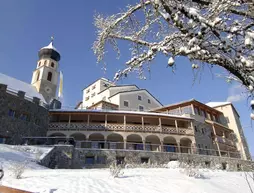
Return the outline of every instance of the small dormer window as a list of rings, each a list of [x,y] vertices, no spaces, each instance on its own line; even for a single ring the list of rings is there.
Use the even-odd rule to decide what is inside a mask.
[[[38,64],[38,66],[39,68],[41,64],[41,60]]]
[[[54,68],[54,64],[55,63],[51,62],[51,67]]]
[[[47,60],[45,60],[44,63],[45,66],[47,64]]]
[[[139,94],[138,96],[138,100],[140,100],[141,102],[142,98]]]

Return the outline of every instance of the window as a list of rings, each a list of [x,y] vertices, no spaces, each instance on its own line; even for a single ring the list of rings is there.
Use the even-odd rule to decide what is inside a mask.
[[[210,166],[211,162],[209,161],[205,161],[205,165],[208,169]]]
[[[47,60],[45,60],[44,63],[45,66],[47,64]]]
[[[96,85],[93,85],[92,89],[93,91],[96,87]]]
[[[85,159],[85,163],[88,164],[94,164],[94,156],[86,156]]]
[[[41,60],[38,64],[38,66],[39,68],[41,64]]]
[[[139,111],[144,111],[144,107],[143,106],[139,106]]]
[[[211,120],[212,118],[211,119],[211,114],[209,113],[207,113],[207,118]]]
[[[88,95],[85,99],[86,101],[89,100],[89,96]]]
[[[8,115],[11,117],[15,117],[15,111],[11,109],[9,109]]]
[[[230,122],[228,117],[225,117],[226,123],[229,123]]]
[[[48,72],[47,80],[50,81],[52,80],[52,72]]]
[[[55,63],[51,62],[51,67],[54,68],[54,64]]]
[[[138,96],[138,100],[140,100],[141,102],[142,98],[139,94]]]
[[[97,156],[97,164],[106,164],[106,156]]]
[[[36,81],[38,81],[40,77],[40,71],[38,71]]]
[[[129,102],[128,101],[124,101],[124,105],[125,107],[129,107]]]
[[[205,113],[204,110],[200,109],[200,115],[204,117],[205,117]]]
[[[116,157],[116,161],[117,165],[123,164],[124,162],[124,157]]]
[[[202,134],[205,134],[205,128],[202,128]]]
[[[26,121],[30,120],[29,119],[29,117],[27,113],[21,113],[20,115],[20,119]]]
[[[35,122],[36,125],[39,125],[40,124],[40,120],[38,119],[36,119]]]
[[[148,163],[149,162],[149,158],[145,157],[141,157],[141,163],[143,164],[144,163]]]
[[[223,162],[225,163],[222,163],[222,170],[226,170],[227,168],[227,163]]]
[[[196,115],[197,115],[201,114],[199,113],[199,109],[196,107],[194,107],[194,111]]]
[[[90,91],[90,89],[88,89],[87,88],[86,93],[89,93]]]
[[[148,98],[148,103],[151,104],[150,98],[149,100]]]
[[[198,132],[197,126],[194,126],[195,130],[195,132]]]
[[[93,93],[92,93],[91,97],[94,97],[95,96],[95,92]]]

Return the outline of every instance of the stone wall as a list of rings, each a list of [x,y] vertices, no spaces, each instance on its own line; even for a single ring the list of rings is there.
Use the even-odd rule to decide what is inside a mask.
[[[74,164],[76,163],[74,159],[74,155],[75,151],[73,146],[69,145],[57,146],[59,145],[55,146],[41,159],[39,163],[44,166],[53,169],[68,169],[75,168],[75,166]],[[79,166],[78,168],[80,168]]]
[[[65,169],[73,168],[77,169],[84,168],[99,168],[108,167],[110,163],[118,161],[122,159],[126,164],[142,164],[141,159],[142,161],[146,160],[150,164],[157,165],[166,164],[170,161],[174,160],[178,160],[181,162],[189,163],[193,163],[197,165],[202,165],[206,167],[216,168],[226,166],[227,170],[234,171],[254,171],[254,162],[225,157],[211,156],[204,155],[186,154],[156,152],[136,151],[112,150],[98,150],[88,149],[74,148],[71,146],[56,146],[41,160],[41,164],[47,167],[52,168],[67,168]],[[89,163],[87,163],[88,156],[90,159]],[[93,160],[93,163],[90,161]]]
[[[213,156],[202,155],[192,154],[182,154],[170,152],[154,152],[138,151],[104,150],[94,150],[80,149],[76,149],[78,156],[77,156],[80,161],[80,165],[83,167],[100,167],[101,164],[96,164],[97,157],[105,156],[106,160],[105,165],[106,165],[114,161],[116,161],[116,157],[124,157],[124,163],[130,164],[132,163],[137,164],[141,164],[141,157],[142,159],[146,158],[150,164],[155,164],[159,165],[168,163],[170,161],[174,160],[178,160],[182,162],[191,163],[198,165],[205,165],[208,167],[218,167],[218,165],[222,167],[222,165],[226,165],[228,170],[235,171],[239,170],[250,171],[254,170],[254,162],[250,161],[243,160],[225,157]],[[94,165],[87,165],[85,160],[86,156],[94,156],[95,161]]]
[[[33,99],[29,100],[25,97],[25,93],[21,91],[17,93],[11,93],[7,92],[7,86],[0,83],[0,135],[7,136],[6,143],[11,144],[20,144],[22,137],[38,136],[42,137],[46,135],[48,127],[48,119],[49,121],[48,109],[40,105],[40,99],[35,97]],[[10,110],[15,112],[13,116],[11,116]],[[22,116],[26,115],[26,118],[22,117]]]

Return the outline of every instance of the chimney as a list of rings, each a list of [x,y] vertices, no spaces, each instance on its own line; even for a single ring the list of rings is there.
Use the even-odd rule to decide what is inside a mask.
[[[24,98],[25,96],[25,92],[20,90],[19,90],[17,95],[21,98],[25,99]]]
[[[40,101],[41,100],[37,97],[33,97],[33,101],[34,103],[39,105]]]
[[[7,89],[7,85],[3,84],[0,83],[0,92],[3,93],[1,92],[6,92]]]

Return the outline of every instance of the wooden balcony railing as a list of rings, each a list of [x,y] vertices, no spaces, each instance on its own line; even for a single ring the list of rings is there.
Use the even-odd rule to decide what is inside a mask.
[[[232,146],[236,146],[235,142],[231,140],[220,136],[216,136],[218,142],[224,144]]]
[[[107,123],[106,125],[102,123],[90,123],[89,125],[86,123],[50,123],[49,126],[49,131],[61,131],[82,130],[91,130],[112,131],[121,131],[136,132],[140,132],[161,133],[173,134],[188,135],[194,135],[194,131],[190,128],[180,128],[172,127],[162,126],[144,125],[144,126],[136,124],[126,124],[124,127],[124,124]]]

